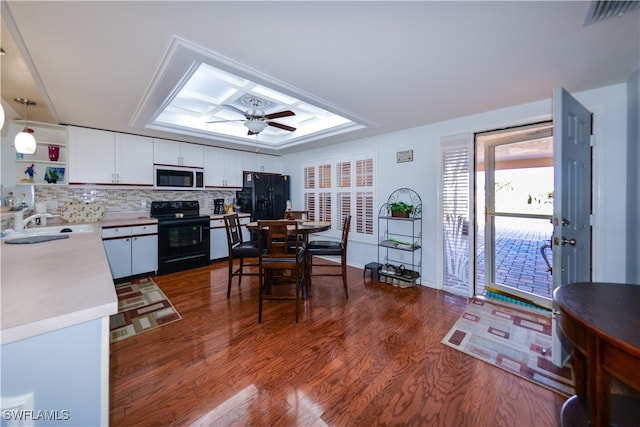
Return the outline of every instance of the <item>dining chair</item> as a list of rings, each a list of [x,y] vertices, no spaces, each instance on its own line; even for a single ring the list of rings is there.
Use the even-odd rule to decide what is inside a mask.
[[[259,249],[258,244],[254,241],[243,241],[241,225],[238,214],[230,214],[223,216],[224,220],[228,244],[228,281],[227,298],[230,297],[232,278],[238,275],[238,285],[239,287],[243,276],[256,276],[260,273],[247,270],[252,267],[259,267],[259,262],[255,261],[252,263],[246,263],[244,258],[259,258]],[[234,271],[234,260],[239,259],[239,266]]]
[[[318,276],[341,276],[345,293],[347,300],[349,297],[347,283],[347,251],[348,237],[350,229],[351,215],[346,215],[343,222],[342,229],[342,236],[340,241],[318,240],[314,240],[307,243],[306,250],[308,261],[309,277]],[[323,256],[340,257],[340,264],[313,264],[313,256]],[[340,268],[340,273],[326,273],[328,272],[313,273],[314,266],[323,269],[331,269]]]
[[[299,319],[299,302],[301,298],[302,287],[304,282],[306,256],[298,231],[298,223],[294,220],[265,220],[257,222],[257,228],[265,237],[259,239],[259,250],[260,254],[259,261],[260,278],[259,295],[259,323],[262,323],[263,300],[295,300],[295,310],[296,324]],[[295,296],[291,292],[292,285],[295,291]],[[293,244],[290,238],[294,236]]]

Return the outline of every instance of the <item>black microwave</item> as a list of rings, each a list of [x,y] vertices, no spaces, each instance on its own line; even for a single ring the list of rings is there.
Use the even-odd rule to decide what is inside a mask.
[[[154,187],[160,189],[204,189],[204,170],[200,169],[195,169],[175,167],[155,166],[155,176]]]

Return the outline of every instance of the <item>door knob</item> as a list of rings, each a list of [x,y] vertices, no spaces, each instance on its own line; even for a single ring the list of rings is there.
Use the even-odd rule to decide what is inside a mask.
[[[576,246],[576,239],[568,239],[563,237],[562,240],[562,245],[568,244],[572,246]]]

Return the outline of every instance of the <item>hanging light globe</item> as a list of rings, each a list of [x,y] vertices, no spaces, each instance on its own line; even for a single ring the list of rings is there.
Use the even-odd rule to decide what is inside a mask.
[[[24,129],[15,136],[14,142],[14,146],[17,153],[24,154],[34,154],[36,150],[36,142],[33,129],[28,128],[28,122],[27,107],[36,105],[36,102],[23,98],[16,98],[13,100],[25,106],[25,121],[27,125]]]
[[[14,140],[14,144],[15,148],[18,153],[27,154],[34,154],[36,150],[36,141],[33,135],[33,130],[25,127],[25,129],[17,134]]]

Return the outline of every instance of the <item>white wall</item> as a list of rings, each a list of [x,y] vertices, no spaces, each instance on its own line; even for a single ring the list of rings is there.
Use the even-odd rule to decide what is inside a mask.
[[[637,165],[640,165],[640,69],[637,69],[628,82],[627,91],[629,107],[628,132],[628,147],[627,164],[628,180],[629,186],[627,192],[627,199],[629,200],[627,224],[629,238],[628,247],[627,282],[640,284],[640,172]]]
[[[423,205],[423,252],[422,257],[423,271],[422,278],[423,284],[434,286],[437,281],[436,251],[440,250],[436,244],[439,215],[436,211],[438,197],[439,143],[441,137],[468,132],[472,133],[550,119],[552,102],[551,98],[540,101],[455,119],[384,135],[283,156],[282,160],[283,172],[292,176],[292,198],[295,205],[302,205],[302,165],[306,162],[366,151],[377,151],[377,208],[381,205],[392,191],[401,187],[409,187],[421,194]],[[594,252],[593,279],[600,281],[625,281],[626,260],[626,235],[627,201],[625,197],[627,173],[626,155],[627,145],[627,87],[624,83],[575,94],[573,95],[595,114],[596,145],[594,149]],[[376,246],[351,241],[349,248],[349,264],[361,267],[366,263],[378,259]],[[409,163],[396,163],[396,151],[412,149],[414,153],[414,161]]]

